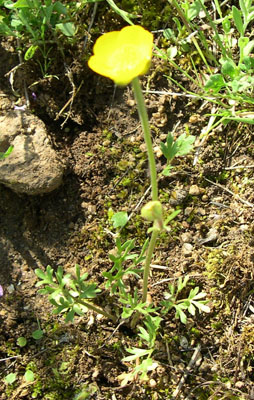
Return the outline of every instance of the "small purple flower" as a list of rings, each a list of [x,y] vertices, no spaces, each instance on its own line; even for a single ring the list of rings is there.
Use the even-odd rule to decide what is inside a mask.
[[[0,284],[0,297],[4,296],[3,295],[3,288]]]
[[[32,95],[31,93],[33,100],[37,101],[35,100],[37,100],[37,96],[35,92],[32,92]]]

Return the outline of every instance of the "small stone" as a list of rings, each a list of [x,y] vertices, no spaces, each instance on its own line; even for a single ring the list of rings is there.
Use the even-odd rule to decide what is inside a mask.
[[[199,244],[203,244],[214,241],[218,238],[218,232],[215,228],[211,228],[208,232],[206,238],[202,239],[201,238],[198,242]]]
[[[193,209],[192,207],[186,207],[184,211],[184,215],[187,216],[188,216],[192,213]]]
[[[243,388],[244,386],[245,388],[245,382],[239,381],[238,380],[235,384],[235,387],[239,389]]]
[[[183,243],[187,243],[191,242],[193,238],[192,234],[188,233],[190,232],[185,232],[187,233],[183,233],[181,236],[181,239]]]
[[[139,147],[142,152],[146,152],[146,150],[147,148],[145,143],[142,143]]]
[[[150,379],[149,382],[149,386],[151,387],[155,387],[157,383],[156,382],[154,379]]]
[[[155,146],[154,149],[154,151],[157,157],[160,158],[163,154],[161,150],[160,146]]]
[[[194,196],[199,196],[201,193],[200,188],[196,185],[191,185],[191,187],[189,189],[189,195]]]
[[[248,230],[249,226],[250,225],[244,224],[242,225],[240,225],[240,229],[242,232],[246,232]]]
[[[193,246],[189,243],[184,243],[182,247],[182,249],[184,256],[188,256],[192,254],[193,250]]]
[[[10,294],[14,292],[15,290],[14,285],[12,284],[10,284],[7,288],[8,293]]]

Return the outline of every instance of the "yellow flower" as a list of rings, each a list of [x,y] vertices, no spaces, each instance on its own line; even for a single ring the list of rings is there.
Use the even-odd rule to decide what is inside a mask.
[[[118,85],[127,85],[137,76],[145,74],[149,68],[152,55],[153,39],[153,35],[149,32],[140,26],[135,25],[125,27],[120,31],[115,31],[107,33],[98,38],[93,49],[94,55],[89,59],[88,64],[91,69],[99,74],[110,78]]]

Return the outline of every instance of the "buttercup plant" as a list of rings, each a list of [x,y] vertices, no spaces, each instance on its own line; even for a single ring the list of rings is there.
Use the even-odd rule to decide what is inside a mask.
[[[153,35],[142,27],[134,25],[125,27],[120,31],[109,32],[98,38],[93,49],[94,55],[89,59],[88,64],[91,69],[102,75],[110,78],[118,85],[125,85],[132,83],[134,93],[143,130],[148,156],[150,171],[152,194],[152,201],[158,203],[158,188],[156,166],[152,145],[151,135],[149,123],[143,95],[139,81],[138,76],[145,74],[148,70],[151,62],[153,45]],[[154,227],[148,248],[145,262],[143,278],[143,289],[142,302],[146,302],[148,281],[151,261],[159,231],[158,226],[161,226],[161,221],[162,209],[159,218],[160,222],[158,225],[158,218],[154,218]],[[154,207],[157,208],[158,204],[154,203]],[[144,211],[142,215],[146,218]]]
[[[148,71],[151,62],[153,45],[153,35],[140,26],[128,26],[119,31],[107,33],[100,37],[96,42],[93,49],[94,53],[88,61],[89,67],[96,72],[113,80],[117,85],[124,86],[131,83],[134,91],[145,140],[149,162],[151,186],[151,201],[144,205],[141,211],[141,216],[146,220],[154,224],[148,231],[152,235],[144,243],[139,254],[134,254],[135,240],[128,240],[121,244],[120,236],[116,234],[116,247],[109,257],[113,263],[113,267],[102,275],[106,278],[105,287],[112,298],[117,298],[118,304],[115,311],[116,315],[109,311],[94,304],[93,301],[100,289],[93,283],[85,283],[89,274],[80,275],[80,267],[76,265],[76,278],[64,273],[63,269],[59,266],[56,274],[49,265],[44,273],[40,268],[35,271],[37,276],[42,280],[36,286],[45,285],[40,293],[49,295],[50,302],[55,306],[54,313],[66,312],[66,321],[72,321],[75,314],[82,315],[89,309],[105,316],[115,323],[120,316],[122,321],[130,319],[130,327],[135,328],[138,322],[143,318],[143,328],[140,324],[137,328],[144,348],[131,348],[127,350],[131,355],[123,359],[124,362],[137,362],[131,373],[124,374],[118,378],[123,384],[134,379],[139,375],[141,380],[147,380],[147,373],[156,368],[157,364],[153,362],[152,355],[155,350],[156,336],[162,320],[161,315],[174,308],[180,317],[182,322],[186,323],[187,317],[183,320],[184,309],[195,315],[195,307],[202,311],[208,312],[209,308],[205,306],[204,294],[196,287],[184,301],[176,299],[180,289],[175,292],[172,288],[170,299],[161,303],[160,307],[155,307],[147,301],[148,282],[151,262],[155,248],[157,237],[162,230],[168,230],[167,224],[181,211],[176,210],[164,221],[162,205],[158,198],[158,183],[155,160],[148,117],[142,92],[138,77]],[[167,160],[168,165],[175,156],[187,154],[192,149],[193,137],[187,138],[182,136],[174,142],[169,133],[166,144],[162,144],[162,150]],[[142,295],[140,299],[137,287],[132,290],[126,281],[130,279],[140,278],[142,274]],[[118,213],[117,218],[113,221],[116,229],[124,226],[128,218],[124,213]],[[187,285],[186,279],[183,286]]]

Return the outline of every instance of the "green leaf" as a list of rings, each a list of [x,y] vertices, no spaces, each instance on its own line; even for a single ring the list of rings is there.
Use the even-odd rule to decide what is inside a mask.
[[[93,283],[89,285],[82,285],[82,292],[80,294],[80,298],[83,299],[88,299],[95,298],[100,291],[100,289],[97,289],[97,285],[94,283]]]
[[[135,360],[140,357],[142,357],[146,355],[150,354],[151,350],[142,349],[138,348],[134,348],[130,349],[125,349],[130,353],[134,355],[128,356],[122,359],[122,361],[131,361]]]
[[[186,132],[179,136],[180,137],[176,140],[177,148],[177,156],[182,156],[187,154],[190,153],[193,148],[193,146],[192,146],[195,141],[196,137],[192,135],[190,135],[186,137]]]
[[[30,46],[28,50],[26,52],[24,56],[24,58],[26,61],[30,59],[34,56],[35,53],[38,48],[38,46],[37,45],[33,45],[31,46]]]
[[[126,12],[118,7],[113,0],[106,0],[113,10],[119,15],[128,23],[131,25],[133,25],[133,22],[129,19],[132,18],[137,18],[137,16]]]
[[[245,44],[243,48],[243,57],[249,56],[249,55],[252,51],[254,47],[254,40],[250,40],[252,41],[247,41],[249,42]]]
[[[243,23],[241,15],[241,12],[234,6],[232,6],[232,11],[234,22],[238,31],[242,37],[243,35],[244,37],[244,32]]]
[[[56,1],[53,6],[53,10],[59,14],[67,15],[67,11],[66,7],[61,3],[62,2]]]
[[[233,60],[227,60],[224,62],[223,63],[221,71],[224,74],[222,75],[227,75],[233,79],[237,74],[237,68]]]
[[[74,24],[70,22],[65,22],[67,23],[60,23],[56,24],[56,28],[58,28],[65,36],[69,37],[73,37],[75,34],[75,26]]]
[[[29,370],[27,370],[24,376],[24,377],[27,383],[28,382],[33,382],[34,380],[34,375],[33,371]]]
[[[192,315],[195,316],[195,310],[196,312],[195,307],[192,303],[191,303],[188,308],[188,312]]]
[[[38,340],[42,338],[43,334],[43,330],[39,329],[32,332],[32,337],[36,340]]]
[[[67,322],[73,322],[74,317],[75,315],[75,311],[73,307],[67,314],[65,320]]]
[[[25,8],[29,7],[29,5],[27,1],[28,0],[19,0],[14,4],[13,8]]]
[[[7,149],[7,151],[3,153],[4,152],[0,152],[0,160],[3,159],[4,159],[10,155],[13,150],[13,148],[15,147],[11,146]]]
[[[4,378],[6,379],[4,379],[6,383],[10,385],[15,382],[16,378],[16,373],[10,373]]]
[[[115,213],[112,217],[113,227],[116,228],[123,227],[127,224],[128,220],[128,216],[127,212],[123,211],[125,212],[121,212]]]
[[[17,342],[18,346],[22,347],[26,346],[27,342],[27,339],[24,337],[19,337],[17,340]]]
[[[130,308],[123,307],[123,310],[121,316],[122,319],[127,319],[132,315],[135,310],[134,310]]]
[[[220,74],[216,74],[211,76],[210,77],[205,86],[205,89],[209,91],[214,91],[212,92],[218,93],[222,88],[226,86],[226,84],[222,75]]]
[[[187,17],[189,21],[193,20],[194,18],[198,16],[198,15],[202,9],[202,5],[201,5],[199,0],[195,0],[188,9],[187,12]],[[202,2],[203,4],[204,0]]]
[[[162,174],[162,175],[166,176],[170,176],[171,172],[171,170],[174,168],[170,165],[168,165],[163,169]]]
[[[168,40],[176,40],[176,37],[174,31],[170,28],[166,28],[168,29],[164,29],[163,32],[163,36]]]
[[[181,317],[180,318],[180,321],[184,324],[188,323],[187,322],[187,317],[185,313],[179,308],[180,309],[177,309],[176,317],[177,316]]]
[[[250,69],[254,69],[254,58],[249,56],[245,56],[243,59],[243,63],[245,66],[247,71],[252,70]]]
[[[224,18],[222,22],[222,25],[224,32],[226,35],[230,33],[231,28],[231,24],[230,21],[229,16],[228,16]]]

